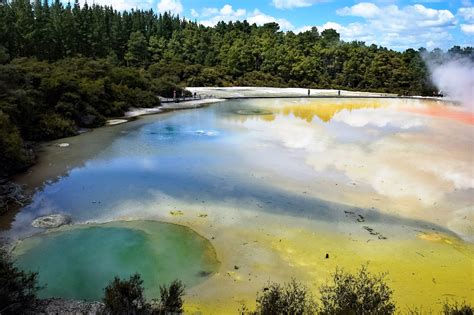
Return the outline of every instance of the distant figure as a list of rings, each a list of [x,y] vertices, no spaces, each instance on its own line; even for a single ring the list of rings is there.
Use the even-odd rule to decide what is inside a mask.
[[[176,90],[173,90],[173,99],[176,99]]]
[[[196,98],[197,94],[198,93],[194,92],[194,98]]]
[[[310,89],[308,89],[308,96],[310,96]]]
[[[338,96],[342,95],[341,94],[341,91],[339,89],[338,91]]]

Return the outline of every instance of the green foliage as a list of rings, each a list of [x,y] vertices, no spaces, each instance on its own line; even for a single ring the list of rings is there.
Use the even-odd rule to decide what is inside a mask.
[[[447,301],[443,306],[443,314],[446,315],[473,315],[474,311],[474,307],[469,304],[466,303],[466,302],[458,304],[457,302],[453,303],[452,304]]]
[[[271,283],[266,287],[257,295],[256,304],[256,310],[252,312],[248,311],[244,305],[240,312],[243,314],[266,315],[293,314],[297,315],[310,314],[315,314],[317,307],[310,293],[307,288],[293,279],[292,281],[282,286],[276,283]]]
[[[0,248],[0,314],[22,314],[33,313],[36,303],[36,293],[40,288],[37,283],[37,273],[25,272],[14,266],[14,263],[9,254],[2,248]]]
[[[70,58],[51,63],[41,61],[31,58],[20,58],[4,65],[0,65],[0,126],[0,132],[3,136],[0,140],[1,163],[0,176],[9,175],[32,161],[28,156],[28,151],[23,149],[25,141],[40,141],[75,135],[78,129],[101,126],[105,123],[105,117],[121,116],[130,107],[154,107],[160,104],[158,96],[160,82],[154,79],[144,70],[114,65],[106,59],[94,60],[87,58]]]
[[[369,273],[366,266],[362,266],[356,275],[344,272],[343,270],[337,269],[332,279],[333,283],[329,285],[324,285],[320,287],[321,299],[320,314],[394,314],[396,307],[392,300],[392,291],[385,282],[385,274],[375,275]]]
[[[368,46],[363,42],[343,42],[335,29],[327,29],[320,33],[316,27],[302,33],[282,32],[277,23],[270,23],[260,26],[243,21],[221,22],[214,27],[207,27],[166,13],[158,15],[151,11],[136,10],[121,12],[99,5],[65,5],[60,1],[35,1],[33,5],[27,0],[12,0],[0,7],[0,64],[19,57],[35,57],[41,60],[54,61],[81,56],[96,59],[107,59],[111,65],[125,64],[129,66],[145,68],[154,63],[159,63],[160,75],[153,74],[154,79],[169,80],[177,85],[259,85],[285,87],[341,88],[395,93],[408,95],[431,94],[434,88],[430,82],[427,68],[421,57],[422,53],[434,61],[442,61],[445,55],[474,58],[473,47],[453,47],[446,54],[438,49],[428,52],[423,48],[398,52],[374,45]]]
[[[9,55],[6,50],[6,48],[0,45],[0,64],[4,64],[9,61],[10,56]]]
[[[23,141],[17,128],[10,122],[9,117],[0,110],[0,177],[8,175],[13,171],[17,171],[25,167],[31,163],[34,158],[29,150],[25,149]]]
[[[143,290],[143,281],[139,275],[135,274],[128,279],[130,280],[122,280],[117,277],[105,288],[105,292],[103,302],[105,305],[105,312],[108,314],[143,314],[149,313],[150,306],[146,301]]]
[[[125,59],[128,65],[137,66],[146,64],[148,61],[148,47],[147,49],[148,44],[145,37],[139,30],[130,34],[130,38],[127,44],[128,49],[125,55]]]
[[[60,115],[52,113],[54,114],[49,114],[40,116],[38,124],[36,127],[35,140],[49,139],[53,139],[70,136],[76,134],[75,126],[73,122],[67,119],[62,118]]]
[[[154,300],[150,304],[146,299],[144,295],[143,281],[138,273],[126,280],[122,280],[117,277],[105,288],[105,292],[103,300],[105,307],[104,312],[107,314],[146,314],[154,314],[158,315],[173,314],[179,314],[183,313],[183,306],[184,286],[181,281],[177,280],[173,281],[169,286],[160,286],[160,300]]]
[[[181,281],[175,280],[168,286],[160,286],[160,302],[155,301],[155,305],[153,308],[153,314],[180,314],[184,312],[183,307],[183,302],[184,290],[185,288]]]

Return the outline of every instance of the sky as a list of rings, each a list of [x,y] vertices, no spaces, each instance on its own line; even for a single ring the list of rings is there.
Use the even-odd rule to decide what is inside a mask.
[[[315,26],[321,31],[328,28],[336,29],[345,41],[357,40],[384,46],[397,50],[424,47],[430,50],[435,48],[448,49],[454,45],[467,46],[474,46],[474,11],[473,0],[454,0],[450,1],[430,0],[384,0],[362,1],[347,0],[341,1],[327,0],[166,0],[94,0],[95,3],[109,5],[119,10],[136,8],[143,9],[152,9],[158,12],[171,12],[211,27],[220,21],[246,20],[259,25],[270,22],[278,22],[282,31],[302,32]]]

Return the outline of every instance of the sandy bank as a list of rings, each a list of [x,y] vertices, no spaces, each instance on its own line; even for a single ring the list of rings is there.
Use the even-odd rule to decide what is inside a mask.
[[[187,87],[186,89],[203,97],[228,98],[259,97],[308,97],[308,89],[304,88],[284,88],[262,87]],[[397,94],[381,93],[359,92],[343,90],[329,89],[310,89],[310,96],[319,96],[321,97],[326,96],[331,97],[338,96],[339,90],[341,96],[348,96],[393,97]]]
[[[126,118],[131,118],[140,116],[145,115],[157,114],[166,111],[172,110],[187,109],[198,108],[208,104],[225,101],[222,99],[213,98],[211,99],[202,99],[196,100],[184,101],[177,103],[173,102],[167,103],[163,103],[161,107],[145,108],[132,108],[124,114]]]

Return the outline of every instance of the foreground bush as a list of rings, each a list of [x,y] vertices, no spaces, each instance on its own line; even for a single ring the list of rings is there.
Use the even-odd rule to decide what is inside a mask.
[[[355,274],[347,273],[338,268],[333,276],[332,283],[323,285],[320,288],[321,298],[318,305],[313,299],[307,288],[294,280],[284,286],[274,283],[265,288],[258,294],[256,302],[257,306],[255,311],[249,311],[244,305],[240,311],[241,314],[259,314],[263,315],[270,314],[341,314],[393,314],[396,308],[392,299],[392,291],[385,282],[385,275],[374,275],[368,272],[366,266],[362,266],[360,270]],[[451,314],[465,314],[463,313],[448,313]]]
[[[25,272],[15,267],[13,261],[8,253],[4,249],[0,248],[0,314],[19,314],[32,313],[36,304],[36,293],[40,288],[37,283],[37,273]]]
[[[153,312],[156,314],[179,314],[183,313],[183,306],[184,286],[181,281],[175,280],[168,286],[160,286],[160,302],[154,301],[155,305]]]
[[[282,286],[276,283],[270,283],[269,286],[264,288],[261,293],[258,294],[256,301],[257,306],[255,311],[249,311],[244,305],[240,312],[244,314],[254,315],[258,314],[267,315],[290,314],[314,314],[316,311],[316,304],[313,300],[309,290],[303,285],[297,282],[293,279],[291,282]]]
[[[443,314],[448,315],[473,315],[474,313],[474,307],[470,305],[465,302],[459,304],[456,302],[452,304],[448,302],[446,302],[443,307]]]
[[[150,304],[146,299],[144,295],[143,281],[138,273],[126,280],[122,280],[117,277],[105,288],[105,294],[103,300],[105,307],[104,313],[109,314],[125,314],[129,315],[140,314],[179,314],[183,313],[183,307],[184,285],[178,280],[173,281],[169,286],[160,286],[160,300],[153,300]]]
[[[117,277],[105,288],[105,294],[103,300],[105,307],[105,312],[111,314],[141,314],[147,312],[149,308],[149,304],[146,301],[143,290],[143,281],[139,275],[135,274],[128,279],[130,280],[122,280]]]
[[[375,275],[369,273],[366,266],[362,266],[360,270],[355,274],[347,273],[338,268],[333,276],[332,284],[324,285],[320,287],[321,301],[320,314],[394,314],[396,307],[392,299],[393,292],[385,282],[385,274]]]

